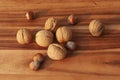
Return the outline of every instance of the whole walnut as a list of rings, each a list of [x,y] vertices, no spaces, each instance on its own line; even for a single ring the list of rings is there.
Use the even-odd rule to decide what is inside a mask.
[[[45,30],[47,30],[55,32],[57,30],[58,26],[58,22],[56,18],[52,17],[51,17],[47,19],[45,23]]]
[[[61,27],[57,29],[56,33],[56,37],[59,43],[60,42],[61,43],[66,42],[72,39],[72,32],[70,28],[66,27]]]
[[[67,54],[67,52],[65,48],[58,44],[52,43],[54,44],[50,44],[48,48],[47,53],[48,57],[54,60],[61,60],[65,58]]]
[[[104,28],[104,25],[98,20],[92,20],[89,25],[89,30],[92,35],[92,36],[96,36],[96,37],[100,36],[103,32]]]
[[[53,36],[52,32],[46,30],[42,30],[36,33],[36,37],[35,40],[38,45],[42,47],[48,47],[53,41]]]
[[[18,43],[22,44],[26,44],[30,43],[32,39],[32,35],[30,31],[27,29],[21,29],[17,31],[16,38],[18,42]]]

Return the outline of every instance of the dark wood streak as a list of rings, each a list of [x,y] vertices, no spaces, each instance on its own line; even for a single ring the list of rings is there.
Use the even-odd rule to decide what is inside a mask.
[[[70,73],[81,74],[86,74],[90,75],[103,76],[120,76],[120,74],[109,74],[101,73],[89,72],[83,72],[77,71],[67,70],[63,69],[65,70],[61,69],[50,68],[46,69],[49,71],[60,72]]]
[[[109,65],[116,66],[120,67],[120,60],[114,60],[116,61],[107,62],[103,62],[103,64],[108,64]]]
[[[76,42],[78,46],[77,49],[77,50],[81,49],[79,50],[95,50],[99,49],[97,50],[106,49],[119,48],[120,46],[120,42],[119,44],[120,38],[119,40],[120,35],[120,31],[118,30],[106,30],[106,31],[102,36],[98,38],[94,37],[92,37],[88,30],[89,29],[75,29],[77,27],[78,27],[80,26],[75,26],[75,28],[73,29],[73,38],[72,40]],[[18,29],[1,29],[0,32],[0,49],[29,49],[27,50],[31,49],[35,49],[36,50],[41,49],[45,49],[47,48],[42,48],[37,45],[34,41],[34,38],[33,41],[30,45],[24,45],[21,47],[22,46],[18,44],[16,40],[16,33]],[[34,34],[38,31],[36,27],[36,31],[35,29],[30,29],[34,35],[36,35]],[[71,25],[70,29],[72,27]],[[29,29],[29,28],[30,27],[26,28]],[[98,44],[99,43],[101,44]]]

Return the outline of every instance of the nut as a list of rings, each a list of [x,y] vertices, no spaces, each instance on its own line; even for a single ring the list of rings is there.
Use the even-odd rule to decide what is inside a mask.
[[[26,11],[26,19],[28,20],[32,20],[34,17],[34,15],[32,11],[28,11],[27,13]]]
[[[71,29],[70,29],[67,27],[61,27],[57,29],[56,33],[56,37],[59,43],[60,42],[61,43],[66,42],[72,39],[72,33]]]
[[[76,46],[75,42],[71,41],[69,41],[66,43],[66,47],[70,50],[75,50]]]
[[[17,31],[16,40],[17,38],[18,43],[22,44],[26,44],[30,43],[32,39],[32,35],[30,31],[27,29],[21,29]]]
[[[58,22],[56,18],[52,17],[51,17],[47,19],[45,23],[45,30],[47,30],[55,32],[57,30],[58,26]]]
[[[49,45],[47,53],[49,58],[53,59],[54,60],[61,60],[65,58],[67,54],[67,52],[65,48],[58,44],[52,43],[54,44],[51,44]]]
[[[38,32],[37,32],[35,40],[38,45],[42,47],[48,47],[53,41],[53,36],[52,32],[46,30],[42,30]]]
[[[31,70],[35,70],[35,71],[39,69],[40,68],[40,64],[39,61],[32,61],[29,65],[29,66]]]
[[[40,63],[43,62],[44,58],[44,56],[40,53],[38,53],[33,56],[33,61],[39,61]]]
[[[68,18],[68,23],[73,25],[77,23],[77,17],[73,14],[71,15],[69,15]]]
[[[104,25],[98,20],[92,20],[89,25],[89,30],[92,35],[92,36],[96,36],[97,37],[101,35],[104,29]]]

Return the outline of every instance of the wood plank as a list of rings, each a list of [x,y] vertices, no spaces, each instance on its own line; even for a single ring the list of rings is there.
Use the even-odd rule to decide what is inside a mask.
[[[35,13],[37,17],[35,20],[31,21],[27,21],[25,17],[25,12],[23,13],[18,13],[20,12],[14,13],[7,13],[9,12],[5,13],[7,12],[1,13],[0,11],[0,24],[1,22],[0,26],[3,27],[9,27],[7,26],[15,27],[19,27],[23,26],[30,27],[28,26],[33,27],[31,26],[37,27],[39,26],[44,27],[44,24],[47,19],[48,18],[52,16],[56,18],[62,23],[59,24],[63,25],[70,26],[67,21],[67,18],[69,14],[67,15],[59,15],[51,13],[51,15],[43,14],[45,13],[37,12]],[[105,24],[119,24],[120,16],[119,14],[111,14],[113,15],[108,14],[104,15],[106,14],[96,15],[90,15],[92,14],[86,15],[85,14],[83,15],[78,14],[75,16],[77,16],[79,20],[78,19],[78,23],[77,26],[81,26],[81,24],[84,25],[82,24],[87,24],[87,25],[89,24],[91,20],[96,19],[100,20]]]
[[[79,13],[84,14],[96,14],[96,13],[98,14],[103,13],[101,14],[106,13],[120,13],[119,8],[120,8],[119,3],[120,3],[119,0],[114,0],[116,1],[110,0],[112,1],[97,0],[98,1],[94,0],[90,1],[91,0],[87,1],[88,0],[84,1],[80,0],[81,1],[77,0],[73,1],[75,2],[71,1],[70,2],[68,1],[67,0],[65,4],[64,1],[61,2],[60,0],[50,2],[49,3],[48,5],[48,1],[46,1],[42,2],[41,0],[39,1],[30,0],[28,3],[28,1],[24,1],[22,4],[20,0],[8,0],[7,2],[3,1],[0,2],[1,7],[0,10],[0,11],[4,11],[2,12],[7,11],[7,12],[10,11],[19,11],[23,10],[21,11],[32,10],[43,10],[43,9],[51,12],[54,11],[58,11],[55,13],[62,14],[68,14],[73,13],[73,11],[76,13],[81,14]],[[64,12],[64,13],[61,11],[62,9]],[[63,2],[64,3],[64,7],[63,4]],[[24,6],[21,5],[24,4]],[[52,3],[54,2],[54,4]],[[16,6],[17,4],[17,8]]]
[[[81,50],[73,52],[72,55],[68,56],[66,59],[59,61],[53,61],[48,58],[46,58],[46,60],[42,67],[43,68],[36,72],[35,71],[31,71],[28,66],[31,59],[34,54],[40,52],[46,55],[46,51],[44,50],[0,50],[1,59],[0,60],[1,65],[0,68],[0,79],[8,80],[9,78],[15,80],[21,80],[20,76],[25,78],[25,80],[31,79],[29,78],[37,79],[41,79],[46,80],[49,78],[52,80],[59,78],[58,80],[63,79],[69,80],[73,80],[75,79],[77,80],[82,79],[82,80],[86,79],[90,80],[100,78],[97,80],[102,80],[100,79],[106,80],[110,80],[114,79],[119,80],[120,76],[120,53],[120,49],[116,50],[104,50],[98,51],[100,50],[92,51],[91,50],[85,51],[81,51]],[[64,77],[65,75],[65,79]],[[68,66],[70,67],[67,67]],[[5,77],[6,76],[8,77]]]
[[[22,1],[20,0],[0,0],[0,80],[33,80],[33,79],[40,80],[38,79],[47,80],[63,80],[115,80],[119,80],[120,78],[120,37],[120,9],[120,0],[111,0],[107,1],[103,0],[26,0]],[[54,61],[46,57],[45,63],[44,63],[39,71],[31,71],[28,66],[34,54],[39,53],[46,55],[46,52],[47,48],[43,48],[36,45],[35,41],[32,43],[28,45],[24,45],[24,46],[17,43],[16,38],[16,33],[18,29],[22,28],[26,28],[31,30],[34,36],[37,31],[43,29],[46,19],[52,16],[56,18],[61,22],[61,26],[65,26],[70,27],[73,31],[74,36],[72,40],[76,42],[77,44],[77,48],[75,51],[71,51],[73,52],[68,51],[69,54],[66,59],[59,61]],[[105,29],[106,28],[104,33],[101,37],[97,38],[91,36],[88,29],[89,22],[94,19],[98,19],[102,21],[105,25]],[[78,24],[74,26],[72,26],[67,23],[67,16],[74,13],[79,19]],[[25,17],[25,13],[30,10],[32,11],[36,14],[36,19],[32,21],[27,21]]]
[[[120,77],[118,76],[107,76],[93,75],[88,75],[82,74],[76,75],[78,74],[73,75],[75,74],[69,74],[68,72],[68,75],[63,75],[65,76],[59,75],[55,75],[51,76],[53,75],[47,76],[41,75],[43,76],[35,75],[21,75],[11,74],[13,75],[8,74],[4,74],[0,75],[0,79],[5,80],[11,80],[9,79],[16,80],[22,80],[24,77],[24,80],[31,80],[35,79],[38,80],[39,79],[46,80],[50,79],[48,80],[57,80],[55,79],[59,80],[63,79],[68,80],[91,80],[95,79],[100,80],[119,80]]]
[[[119,48],[120,47],[119,40],[120,42],[119,36],[120,38],[120,27],[119,27],[120,25],[118,24],[114,25],[105,25],[105,29],[106,27],[104,34],[99,38],[95,38],[91,36],[88,29],[88,25],[78,26],[71,26],[70,28],[72,29],[73,33],[73,41],[75,41],[76,42],[78,46],[77,50],[81,49],[82,50],[90,50],[105,49]],[[40,50],[38,49],[44,50],[48,48],[43,48],[38,46],[35,42],[36,41],[32,41],[34,42],[28,45],[24,45],[24,46],[17,43],[16,38],[16,33],[18,29],[22,28],[22,27],[15,27],[13,30],[11,27],[7,27],[3,28],[1,26],[0,31],[0,49],[20,49],[18,50],[23,49],[31,49]],[[44,28],[40,27],[42,28],[36,27],[32,26],[34,27],[24,27],[23,28],[27,28],[31,30],[34,34],[35,33],[39,30]],[[97,43],[102,43],[100,44]],[[34,35],[35,37],[35,34]]]
[[[0,52],[1,58],[0,62],[1,64],[0,69],[0,73],[3,74],[35,74],[44,75],[50,72],[58,72],[73,73],[77,74],[81,73],[90,74],[109,75],[113,75],[120,76],[120,72],[119,74],[120,68],[120,50],[118,51],[105,51],[107,52],[101,51],[102,52],[96,51],[83,51],[73,52],[72,55],[68,56],[69,57],[65,59],[60,61],[53,61],[48,58],[46,58],[46,60],[42,67],[44,69],[42,69],[37,72],[32,71],[28,68],[29,62],[33,59],[31,59],[34,54],[40,52],[46,55],[46,50],[0,50],[1,54]],[[69,65],[71,67],[65,67]],[[11,57],[8,57],[9,56]]]

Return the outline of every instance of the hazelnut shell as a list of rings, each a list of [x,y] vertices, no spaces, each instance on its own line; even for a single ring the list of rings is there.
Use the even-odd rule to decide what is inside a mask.
[[[33,61],[39,61],[40,63],[44,60],[44,56],[40,53],[38,53],[33,56]]]
[[[34,15],[32,11],[28,11],[27,13],[26,11],[26,19],[29,20],[33,20],[34,19]]]
[[[69,15],[68,18],[68,23],[72,25],[76,24],[78,22],[77,17],[73,14],[71,15]]]
[[[29,65],[30,69],[35,71],[39,69],[40,65],[39,61],[32,61]]]
[[[70,50],[75,50],[76,46],[75,42],[71,41],[68,41],[66,44],[66,48]]]

